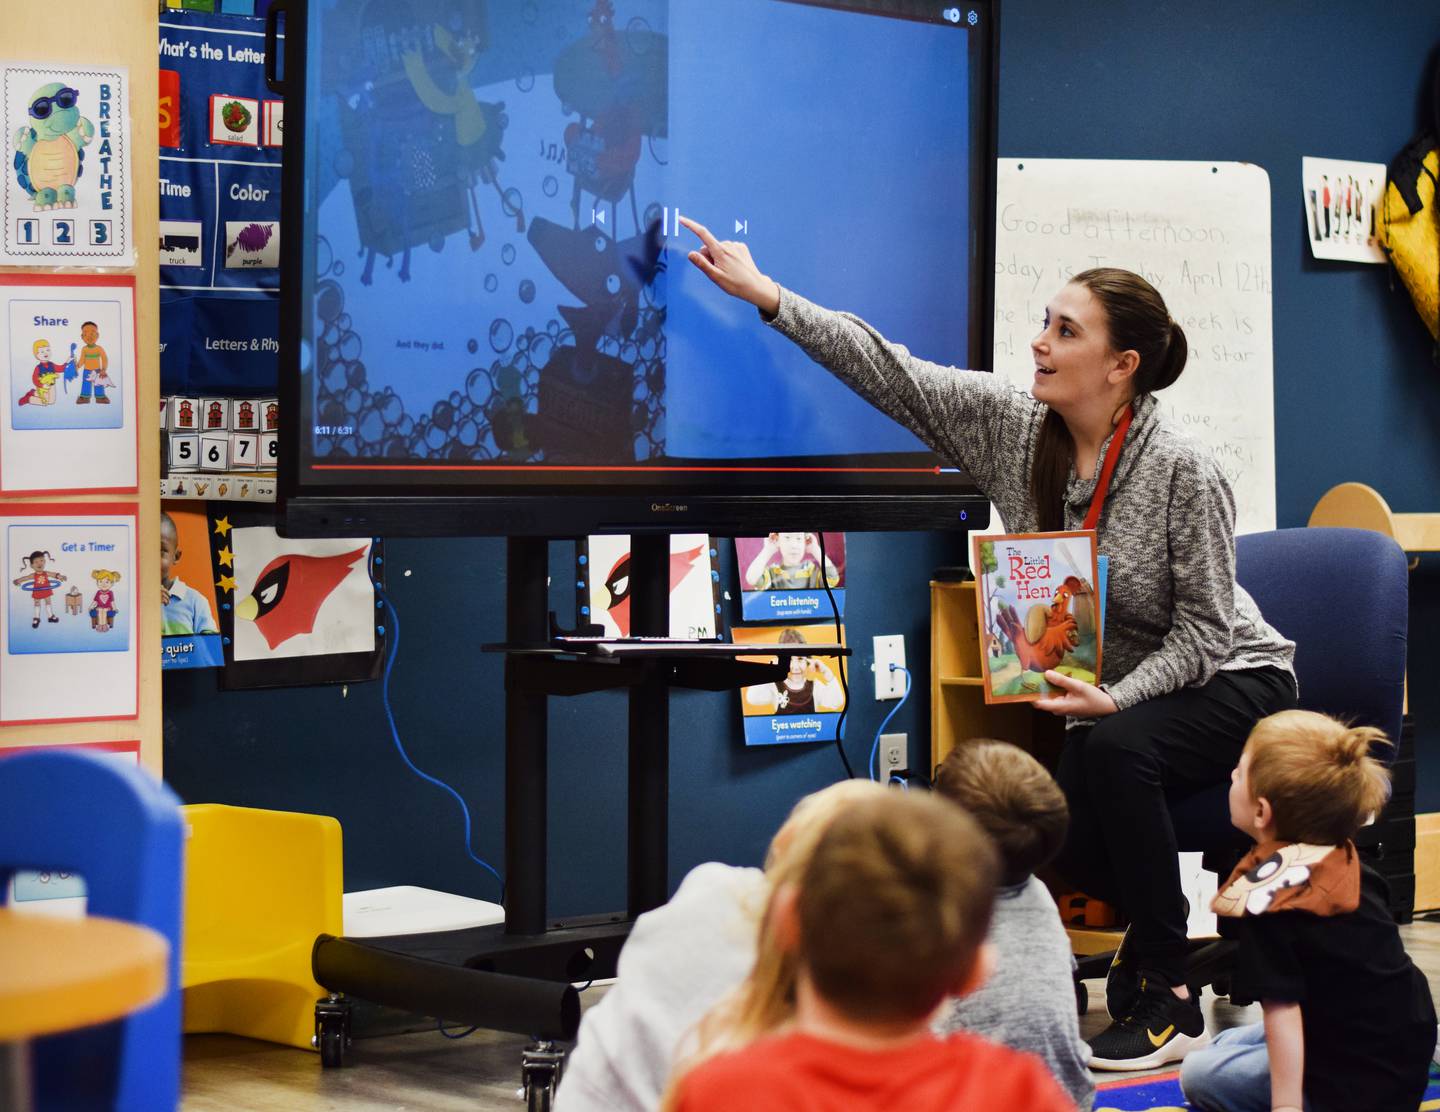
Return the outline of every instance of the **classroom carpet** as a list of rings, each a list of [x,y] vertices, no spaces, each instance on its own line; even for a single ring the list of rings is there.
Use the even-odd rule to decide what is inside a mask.
[[[1182,1095],[1179,1080],[1179,1072],[1174,1072],[1100,1083],[1097,1088],[1093,1112],[1182,1112],[1191,1108]],[[1418,1112],[1440,1112],[1440,1071],[1432,1066],[1429,1084]]]

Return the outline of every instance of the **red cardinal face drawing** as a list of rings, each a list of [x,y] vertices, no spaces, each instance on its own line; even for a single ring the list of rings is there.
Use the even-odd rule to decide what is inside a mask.
[[[286,554],[276,557],[261,571],[250,594],[236,606],[237,618],[252,620],[272,651],[292,637],[312,632],[318,610],[368,550],[363,546],[353,551],[326,557]]]
[[[627,551],[618,558],[604,583],[611,601],[607,608],[622,637],[630,636],[630,589],[631,557]],[[689,573],[704,550],[704,545],[685,551],[671,553],[669,564],[669,589],[672,593],[679,584]]]

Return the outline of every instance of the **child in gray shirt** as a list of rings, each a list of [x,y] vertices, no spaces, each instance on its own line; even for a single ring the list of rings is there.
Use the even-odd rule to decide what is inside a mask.
[[[1010,743],[983,739],[961,741],[938,767],[935,792],[963,806],[992,837],[1002,858],[1002,885],[997,894],[988,940],[998,956],[996,970],[977,992],[951,1000],[933,1027],[941,1035],[963,1029],[1041,1058],[1081,1111],[1092,1108],[1095,1087],[1087,1065],[1091,1051],[1080,1038],[1073,978],[1074,962],[1056,904],[1044,884],[1032,875],[1059,851],[1068,825],[1068,808],[1058,784],[1033,757]]]

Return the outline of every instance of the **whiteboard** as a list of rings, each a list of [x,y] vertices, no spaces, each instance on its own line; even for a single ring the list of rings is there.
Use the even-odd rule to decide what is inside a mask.
[[[1155,395],[1162,411],[1177,427],[1204,443],[1216,457],[1236,494],[1238,533],[1274,529],[1276,512],[1274,442],[1270,196],[1269,177],[1261,167],[1248,163],[1045,159],[998,159],[995,283],[994,369],[1027,391],[1035,373],[1028,341],[1041,330],[1046,302],[1077,272],[1095,266],[1123,267],[1143,274],[1159,291],[1187,336],[1190,354],[1184,373],[1173,386]]]

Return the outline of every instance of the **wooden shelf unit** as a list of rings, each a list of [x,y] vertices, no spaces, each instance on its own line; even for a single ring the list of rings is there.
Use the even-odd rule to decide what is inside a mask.
[[[988,705],[984,699],[979,637],[979,624],[974,582],[931,581],[931,696],[932,712],[931,757],[932,770],[962,740],[984,736],[1012,742],[1031,752],[1052,770],[1063,742],[1064,721],[1024,703]]]

